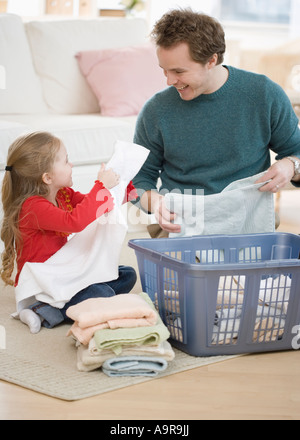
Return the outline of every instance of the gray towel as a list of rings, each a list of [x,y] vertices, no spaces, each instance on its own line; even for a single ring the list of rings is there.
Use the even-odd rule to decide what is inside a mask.
[[[116,357],[109,359],[105,361],[102,367],[102,371],[107,375],[111,377],[118,376],[147,376],[152,377],[157,376],[159,372],[165,371],[168,365],[166,360],[159,357],[129,356],[123,357]]]
[[[181,224],[181,233],[177,234],[170,234],[170,237],[201,235],[267,233],[275,231],[275,222],[274,195],[269,192],[262,192],[258,189],[265,184],[254,184],[264,173],[234,182],[225,188],[221,193],[207,196],[199,195],[191,195],[168,193],[165,197],[166,207],[171,211],[177,214],[175,223]]]

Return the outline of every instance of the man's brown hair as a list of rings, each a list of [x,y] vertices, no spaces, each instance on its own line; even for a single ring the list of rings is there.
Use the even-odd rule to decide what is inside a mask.
[[[217,64],[221,64],[224,59],[224,55],[226,47],[224,30],[219,22],[210,16],[200,13],[195,12],[188,8],[186,9],[173,10],[163,15],[161,19],[156,23],[151,34],[152,37],[157,46],[162,47],[167,49],[184,42],[188,44],[191,56],[193,60],[201,64],[205,64],[211,59],[214,54],[218,54],[218,59]]]

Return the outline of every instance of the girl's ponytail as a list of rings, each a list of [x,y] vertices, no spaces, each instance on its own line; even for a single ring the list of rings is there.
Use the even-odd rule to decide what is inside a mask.
[[[14,269],[16,254],[20,254],[22,250],[22,240],[18,225],[21,208],[25,200],[30,197],[35,195],[44,196],[48,195],[48,187],[43,181],[42,177],[44,173],[51,171],[57,153],[60,147],[60,140],[49,133],[45,132],[37,132],[20,137],[11,145],[8,151],[7,164],[2,186],[2,196],[3,218],[1,230],[1,238],[4,243],[4,250],[2,254],[2,266],[0,271],[0,275],[5,284],[13,285],[12,275]]]
[[[1,232],[1,239],[4,244],[4,251],[2,254],[2,266],[0,274],[2,279],[6,284],[13,285],[13,282],[11,278],[14,267],[15,253],[15,234],[18,235],[18,230],[11,226],[11,213],[12,211],[13,199],[12,180],[11,171],[6,170],[3,181],[2,186],[2,196],[3,216]]]

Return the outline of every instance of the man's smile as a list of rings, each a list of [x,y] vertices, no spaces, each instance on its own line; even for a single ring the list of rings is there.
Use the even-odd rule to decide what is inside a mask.
[[[187,85],[182,87],[177,87],[177,89],[179,92],[184,90],[190,86]]]

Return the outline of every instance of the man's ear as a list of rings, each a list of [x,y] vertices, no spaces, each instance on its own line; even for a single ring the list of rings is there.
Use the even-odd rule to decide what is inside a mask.
[[[48,185],[52,183],[52,179],[50,174],[48,173],[44,173],[42,176],[42,181],[46,184]]]
[[[218,55],[216,54],[214,54],[208,62],[208,68],[210,69],[216,66],[217,64],[218,59]]]

